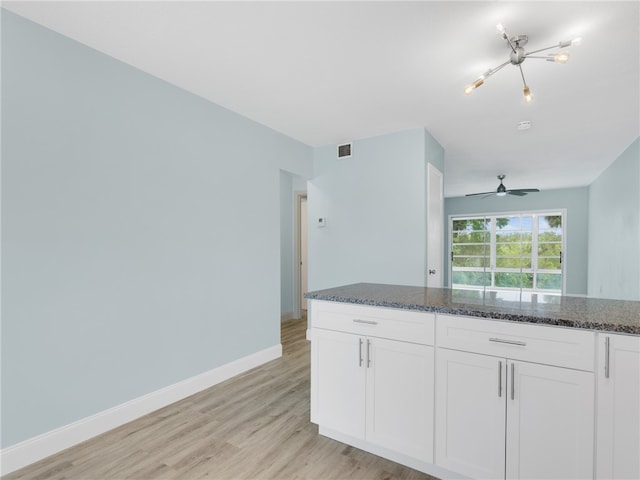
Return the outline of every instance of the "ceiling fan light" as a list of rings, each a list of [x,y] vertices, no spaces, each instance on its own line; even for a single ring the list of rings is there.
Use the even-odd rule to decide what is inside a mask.
[[[496,196],[503,197],[501,196],[506,196],[507,194],[507,192],[505,191],[500,191],[496,193]]]
[[[526,103],[531,103],[532,99],[532,97],[530,89],[526,84],[523,89],[523,92]]]

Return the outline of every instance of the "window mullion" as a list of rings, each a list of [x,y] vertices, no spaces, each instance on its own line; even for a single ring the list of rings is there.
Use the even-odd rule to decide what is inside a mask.
[[[539,216],[534,214],[533,216],[532,237],[532,249],[531,256],[533,275],[533,287],[534,291],[537,291],[538,267],[538,245],[539,223]]]
[[[491,287],[495,289],[495,271],[497,262],[496,257],[496,231],[497,217],[493,216],[489,217],[491,222],[490,237],[490,260],[491,282]]]

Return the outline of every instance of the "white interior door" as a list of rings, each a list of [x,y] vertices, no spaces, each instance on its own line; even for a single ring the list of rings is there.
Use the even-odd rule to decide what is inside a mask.
[[[307,310],[307,301],[304,297],[304,294],[308,291],[307,250],[307,232],[308,228],[307,223],[307,197],[300,197],[300,223],[299,221],[300,229],[300,305],[303,310]]]
[[[443,180],[443,176],[441,172],[431,164],[427,163],[427,185],[428,189],[427,194],[427,287],[443,287]]]

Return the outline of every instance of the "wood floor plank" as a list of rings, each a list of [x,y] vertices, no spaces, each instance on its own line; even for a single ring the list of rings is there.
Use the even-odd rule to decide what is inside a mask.
[[[305,337],[307,324],[306,319],[282,322],[283,357],[275,360],[50,457],[5,476],[2,480],[118,480],[122,479],[175,480],[215,479],[220,480],[271,480],[275,479],[322,480],[437,480],[430,476],[319,435],[316,426],[309,421],[310,346]]]

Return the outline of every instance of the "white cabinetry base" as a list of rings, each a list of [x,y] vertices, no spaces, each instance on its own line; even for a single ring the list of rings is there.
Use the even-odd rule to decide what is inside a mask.
[[[436,477],[442,480],[460,480],[471,479],[469,477],[458,474],[442,468],[434,464],[423,462],[391,450],[370,443],[364,440],[349,436],[325,427],[319,426],[319,434],[381,457]]]

